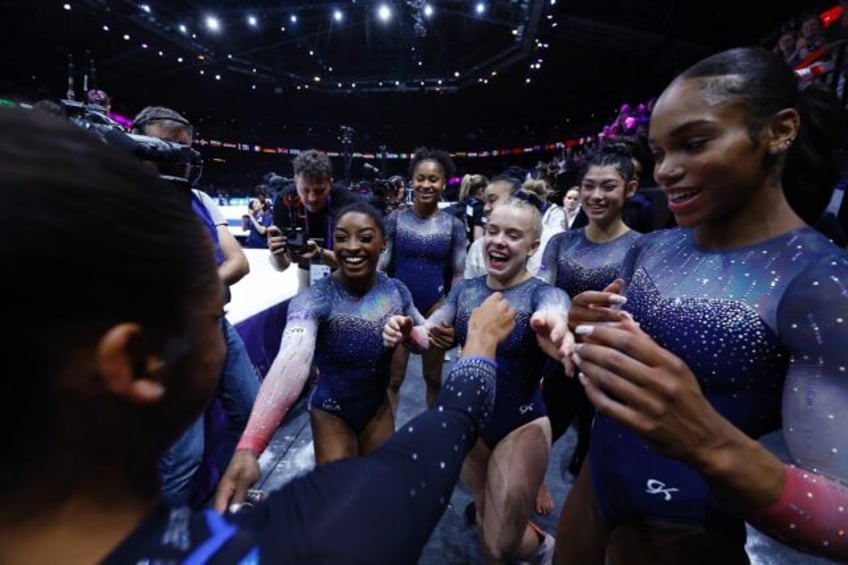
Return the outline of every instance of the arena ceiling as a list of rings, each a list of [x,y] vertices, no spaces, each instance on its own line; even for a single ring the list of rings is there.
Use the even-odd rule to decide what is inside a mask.
[[[674,74],[698,58],[729,46],[759,43],[775,32],[779,23],[804,12],[829,7],[827,2],[781,2],[714,0],[502,0],[498,1],[352,0],[331,2],[214,0],[33,0],[6,3],[0,10],[3,23],[0,97],[59,98],[67,95],[69,75],[78,99],[85,84],[111,93],[116,110],[130,116],[151,102],[178,108],[198,121],[271,132],[348,123],[358,127],[396,127],[424,133],[434,130],[466,132],[498,126],[512,128],[578,130],[583,124],[611,118],[620,103],[642,101],[656,95]]]

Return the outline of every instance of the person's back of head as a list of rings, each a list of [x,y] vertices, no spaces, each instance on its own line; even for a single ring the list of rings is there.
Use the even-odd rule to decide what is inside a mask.
[[[139,161],[71,123],[35,113],[0,108],[0,167],[4,172],[0,212],[0,256],[16,281],[4,293],[17,326],[5,343],[15,377],[0,380],[0,395],[14,401],[18,410],[3,410],[0,419],[5,453],[0,468],[0,525],[15,524],[56,509],[70,497],[97,500],[127,500],[127,496],[152,500],[158,493],[158,456],[201,411],[215,380],[187,372],[188,350],[197,348],[189,320],[191,310],[201,308],[209,317],[210,292],[221,293],[210,242],[184,198],[175,187],[158,179]]]

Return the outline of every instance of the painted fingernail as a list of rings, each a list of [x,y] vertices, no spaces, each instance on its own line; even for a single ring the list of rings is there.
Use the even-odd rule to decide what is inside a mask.
[[[590,335],[593,331],[594,327],[590,325],[578,325],[575,329],[575,333],[578,335],[584,335],[582,336]]]
[[[609,297],[609,302],[613,304],[623,304],[627,302],[627,298],[621,295],[614,294]]]
[[[585,385],[587,381],[585,374],[582,372],[578,372],[577,376],[581,384]]]
[[[228,509],[230,513],[236,513],[242,508],[242,504],[234,503],[230,505]]]

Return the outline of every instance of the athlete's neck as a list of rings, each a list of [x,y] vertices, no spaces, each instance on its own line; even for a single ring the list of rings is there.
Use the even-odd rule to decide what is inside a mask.
[[[526,268],[523,269],[516,275],[507,279],[502,279],[496,278],[489,274],[487,276],[486,282],[488,287],[494,290],[502,290],[514,287],[524,282],[532,277],[532,275]]]
[[[627,233],[631,229],[619,218],[605,225],[594,222],[589,222],[585,228],[585,232],[587,239],[594,243],[604,243],[618,238]]]
[[[414,213],[420,217],[425,218],[429,218],[435,216],[439,211],[438,204],[437,202],[422,204],[417,201],[413,205],[412,209]]]

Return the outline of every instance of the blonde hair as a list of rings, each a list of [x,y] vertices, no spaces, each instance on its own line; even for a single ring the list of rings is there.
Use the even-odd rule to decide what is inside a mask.
[[[467,174],[463,176],[460,187],[459,196],[459,201],[462,202],[470,195],[476,192],[484,190],[488,184],[488,180],[485,176],[478,174]]]
[[[544,201],[546,201],[551,191],[549,184],[545,180],[539,179],[531,179],[524,182],[521,186],[520,190],[533,193],[534,194]]]
[[[541,213],[535,205],[525,200],[513,196],[506,199],[501,199],[496,205],[493,211],[504,207],[508,207],[528,212],[531,217],[531,228],[534,239],[540,239],[542,231]]]

